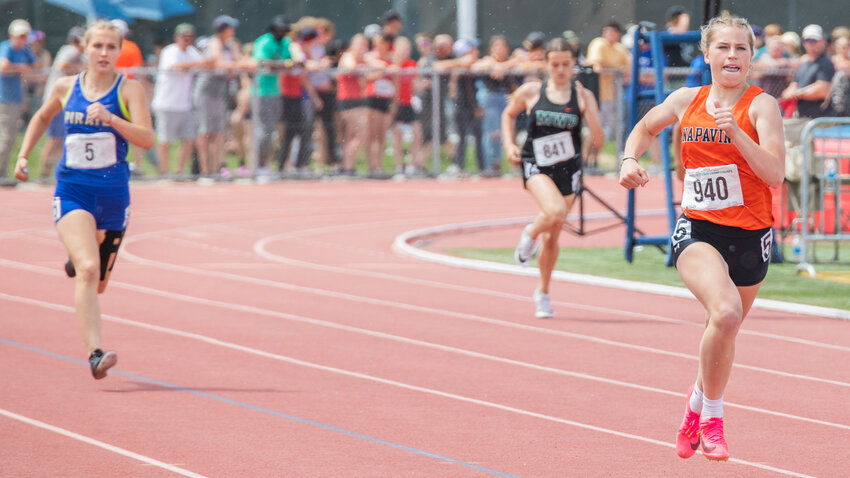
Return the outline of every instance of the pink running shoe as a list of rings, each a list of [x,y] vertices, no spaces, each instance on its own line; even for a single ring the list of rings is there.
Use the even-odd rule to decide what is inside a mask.
[[[700,421],[700,433],[704,457],[710,460],[724,461],[729,459],[728,447],[724,438],[723,423],[723,418],[712,417],[704,421]]]
[[[690,407],[690,398],[693,392],[694,386],[692,385],[689,390],[686,399],[686,408],[682,424],[677,432],[676,441],[676,446],[677,454],[682,458],[686,459],[691,457],[699,447],[700,443],[700,415],[692,411]]]
[[[237,176],[241,177],[243,178],[250,177],[251,173],[249,169],[244,165],[237,167]]]

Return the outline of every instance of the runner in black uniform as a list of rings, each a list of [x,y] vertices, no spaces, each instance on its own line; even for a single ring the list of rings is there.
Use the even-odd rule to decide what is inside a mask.
[[[563,196],[569,196],[577,191],[581,173],[580,157],[582,120],[576,96],[576,87],[572,85],[570,91],[570,100],[566,105],[553,103],[546,95],[547,82],[544,81],[540,87],[539,98],[529,114],[529,121],[527,138],[521,151],[523,181],[527,188],[527,182],[534,174],[543,174],[551,178]],[[534,140],[546,139],[536,152]],[[540,155],[539,160],[535,157],[535,153]],[[550,136],[556,141],[548,141]]]
[[[542,238],[539,259],[540,283],[534,294],[536,317],[553,317],[549,296],[549,285],[551,274],[559,252],[559,235],[580,183],[581,139],[582,120],[586,122],[590,130],[590,137],[594,147],[601,148],[605,139],[598,117],[598,106],[591,92],[572,80],[576,54],[564,38],[556,38],[548,43],[545,54],[548,82],[532,81],[524,84],[516,90],[502,116],[502,131],[508,158],[514,164],[522,163],[524,186],[533,195],[541,210],[534,222],[524,227],[514,258],[522,265],[526,265],[537,252],[535,247],[538,238]],[[515,119],[523,111],[527,111],[530,119],[527,140],[521,152],[515,141]]]

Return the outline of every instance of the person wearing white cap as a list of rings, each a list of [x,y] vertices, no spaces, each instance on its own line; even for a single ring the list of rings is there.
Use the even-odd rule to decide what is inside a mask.
[[[7,169],[10,156],[17,137],[18,125],[24,105],[24,97],[22,77],[29,74],[33,68],[38,66],[36,57],[27,43],[27,36],[31,31],[30,25],[26,20],[16,19],[11,22],[8,28],[9,39],[0,43],[0,181],[5,181],[7,177]]]
[[[829,93],[832,78],[835,73],[835,68],[826,52],[826,43],[823,30],[820,25],[810,24],[803,29],[802,34],[803,46],[806,52],[802,57],[793,81],[782,93],[782,98],[789,99],[796,99],[798,116],[802,118],[814,118],[833,115],[830,106],[822,106]]]
[[[160,53],[154,93],[151,105],[156,119],[157,155],[160,175],[171,174],[170,145],[179,141],[177,173],[182,175],[190,159],[197,134],[197,123],[193,109],[192,94],[195,75],[189,70],[205,67],[209,64],[194,45],[196,33],[194,26],[187,23],[181,23],[175,27],[172,44],[167,45]]]

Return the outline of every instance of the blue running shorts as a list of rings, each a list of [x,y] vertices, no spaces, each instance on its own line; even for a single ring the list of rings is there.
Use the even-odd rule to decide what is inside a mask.
[[[109,187],[96,187],[80,185],[67,182],[59,181],[56,186],[53,201],[53,209],[54,223],[58,223],[60,219],[73,210],[82,209],[87,211],[94,216],[98,230],[126,230],[129,213],[129,207],[130,203],[129,186]]]

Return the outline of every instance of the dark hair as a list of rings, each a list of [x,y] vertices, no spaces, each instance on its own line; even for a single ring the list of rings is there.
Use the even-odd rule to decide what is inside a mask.
[[[614,21],[611,21],[603,26],[603,28],[612,28],[616,30],[622,34],[623,30],[621,26],[618,22]]]
[[[288,19],[285,15],[280,14],[273,17],[272,21],[269,26],[269,31],[273,32],[279,29],[282,30],[290,31],[291,25]]]
[[[668,21],[678,18],[680,15],[688,13],[688,10],[684,7],[680,5],[673,5],[667,9],[666,13],[666,17]]]
[[[548,60],[549,53],[554,52],[570,52],[573,58],[576,58],[576,52],[568,41],[564,38],[560,37],[556,37],[548,42],[545,49],[544,58]]]
[[[343,39],[339,38],[333,38],[326,46],[326,52],[329,57],[334,57],[340,55],[350,47],[349,42]]]
[[[392,21],[403,21],[401,15],[396,11],[391,9],[385,12],[382,16],[382,24],[385,25]]]
[[[314,39],[318,37],[318,33],[317,29],[311,26],[306,26],[299,30],[297,39],[301,41],[309,41]]]
[[[521,45],[527,50],[535,50],[544,46],[546,39],[545,35],[541,32],[535,31],[528,34],[528,35]]]

